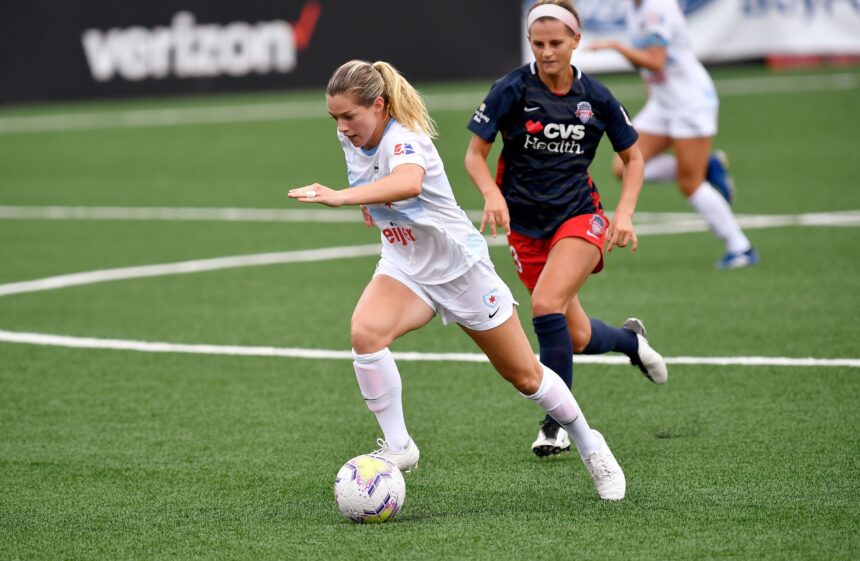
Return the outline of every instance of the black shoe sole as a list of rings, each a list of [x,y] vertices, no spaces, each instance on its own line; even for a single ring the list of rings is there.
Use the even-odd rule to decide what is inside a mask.
[[[557,446],[546,445],[542,445],[536,447],[532,449],[535,455],[542,458],[560,454],[564,452],[569,452],[571,447],[561,448]]]

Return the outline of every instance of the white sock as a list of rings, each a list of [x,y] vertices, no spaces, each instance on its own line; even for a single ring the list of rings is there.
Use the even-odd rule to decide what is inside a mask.
[[[672,154],[659,154],[645,162],[644,173],[644,180],[647,182],[670,182],[675,180],[677,176],[677,164],[676,157]]]
[[[543,375],[540,387],[535,394],[524,396],[533,400],[561,425],[568,433],[574,441],[580,456],[584,458],[600,448],[600,441],[595,437],[570,390],[554,371],[543,365]]]
[[[404,420],[401,397],[402,385],[400,375],[392,355],[388,348],[374,353],[361,355],[353,351],[355,372],[361,392],[370,411],[374,413],[388,445],[393,450],[401,450],[406,448],[410,439]]]
[[[750,250],[751,244],[742,231],[727,201],[705,180],[688,199],[690,203],[704,219],[710,228],[725,245],[727,252],[740,253]]]

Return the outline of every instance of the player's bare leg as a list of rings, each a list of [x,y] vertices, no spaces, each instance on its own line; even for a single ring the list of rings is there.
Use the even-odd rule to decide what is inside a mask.
[[[676,176],[676,164],[671,154],[664,153],[672,147],[672,141],[670,137],[639,131],[639,137],[637,143],[645,161],[645,182],[665,182],[674,181]],[[620,180],[623,170],[623,164],[617,153],[613,159],[613,174]]]
[[[705,178],[713,140],[709,137],[675,139],[673,143],[678,163],[678,179],[679,187],[690,203],[699,213],[714,233],[724,243],[726,254],[716,265],[720,268],[738,268],[756,264],[759,258],[741,229],[728,202]]]
[[[551,250],[531,298],[534,329],[539,341],[541,361],[557,373],[568,387],[572,387],[573,375],[573,347],[566,317],[568,304],[576,295],[600,259],[600,252],[595,246],[579,238],[566,238],[558,242]],[[539,457],[553,456],[570,450],[570,441],[567,434],[551,416],[546,416],[542,421],[536,438],[531,445],[532,452]]]

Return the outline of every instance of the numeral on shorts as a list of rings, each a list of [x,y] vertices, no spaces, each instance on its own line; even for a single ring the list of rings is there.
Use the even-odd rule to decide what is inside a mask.
[[[510,251],[518,273],[523,273],[523,268],[518,256],[518,254],[514,246],[509,246]]]

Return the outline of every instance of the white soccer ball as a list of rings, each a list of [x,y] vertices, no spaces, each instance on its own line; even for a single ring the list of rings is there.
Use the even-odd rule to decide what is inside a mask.
[[[401,472],[394,464],[380,457],[372,455],[362,455],[351,459],[342,466],[335,479],[334,492],[338,507],[345,517],[360,523],[378,523],[393,519],[400,510],[404,502],[406,491],[405,482]]]

